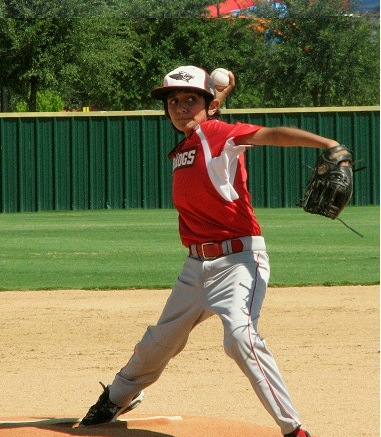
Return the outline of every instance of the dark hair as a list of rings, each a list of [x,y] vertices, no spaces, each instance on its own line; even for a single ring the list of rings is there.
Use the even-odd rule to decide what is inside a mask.
[[[200,92],[196,92],[193,90],[191,91],[198,95],[203,97],[205,102],[205,108],[208,113],[210,103],[214,100],[214,97],[209,94]],[[168,103],[167,99],[170,95],[172,93],[168,93],[162,101],[163,101],[165,115],[169,120],[170,118],[168,110]],[[207,116],[207,120],[214,119],[221,119],[222,115],[219,109],[211,116]],[[173,127],[176,131],[181,132],[176,128],[172,125]]]

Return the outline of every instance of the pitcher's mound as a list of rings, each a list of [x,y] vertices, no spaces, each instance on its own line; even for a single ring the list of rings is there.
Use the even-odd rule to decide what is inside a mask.
[[[77,436],[118,437],[244,437],[281,437],[280,431],[276,428],[264,427],[251,423],[221,418],[185,416],[157,416],[135,415],[129,414],[127,417],[110,424],[78,428],[78,418],[49,418],[45,417],[0,419],[0,431],[1,437],[54,437]]]

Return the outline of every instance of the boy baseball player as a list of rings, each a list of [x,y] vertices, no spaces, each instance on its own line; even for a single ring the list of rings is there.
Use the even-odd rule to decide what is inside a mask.
[[[244,162],[244,153],[247,148],[267,145],[280,146],[302,146],[326,149],[339,145],[337,141],[294,128],[280,127],[271,128],[243,123],[229,124],[217,119],[220,104],[234,86],[234,76],[230,73],[230,85],[225,92],[217,94],[211,76],[201,68],[183,65],[168,73],[164,78],[162,86],[152,90],[152,97],[163,101],[165,112],[175,129],[184,133],[184,138],[169,154],[173,169],[173,202],[179,214],[179,231],[182,244],[190,250],[182,270],[156,326],[149,327],[126,365],[117,373],[113,382],[106,387],[100,397],[81,421],[81,427],[115,421],[118,416],[135,408],[143,400],[143,390],[159,378],[170,359],[182,351],[193,327],[215,314],[220,318],[224,329],[224,347],[226,354],[234,360],[246,376],[262,404],[274,419],[284,436],[310,437],[309,433],[302,429],[301,422],[272,355],[256,329],[270,274],[269,262],[264,239],[261,234],[261,228],[254,214],[246,182],[247,174]]]

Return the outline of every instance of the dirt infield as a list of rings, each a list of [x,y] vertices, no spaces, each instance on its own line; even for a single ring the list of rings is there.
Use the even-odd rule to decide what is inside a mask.
[[[1,400],[0,421],[33,420],[48,418],[81,418],[102,391],[98,381],[109,383],[117,371],[123,366],[148,325],[155,323],[168,295],[169,290],[64,291],[0,292],[1,362],[0,383],[4,393]],[[379,437],[379,286],[357,287],[269,288],[259,327],[260,332],[273,352],[305,426],[314,436],[325,437]],[[215,316],[193,330],[187,348],[170,363],[159,381],[147,389],[144,403],[132,414],[123,416],[124,421],[91,429],[73,428],[73,424],[42,425],[38,424],[0,424],[0,437],[53,437],[72,435],[90,436],[171,437],[281,437],[272,419],[259,403],[248,382],[233,362],[224,354],[222,344],[222,326]],[[181,416],[182,420],[165,421],[163,417]]]

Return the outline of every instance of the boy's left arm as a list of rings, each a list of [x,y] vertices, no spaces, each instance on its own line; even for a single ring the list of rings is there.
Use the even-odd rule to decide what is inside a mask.
[[[285,127],[263,127],[257,131],[257,132],[237,138],[236,145],[269,145],[285,147],[298,146],[313,147],[315,148],[328,149],[340,144],[335,140],[318,135],[301,129]]]

